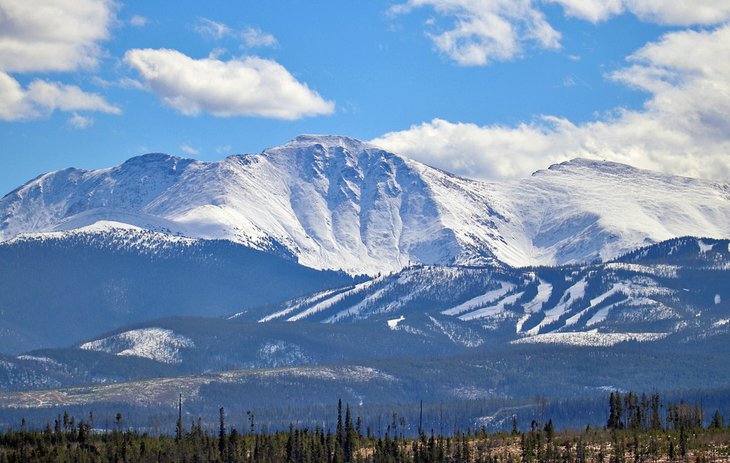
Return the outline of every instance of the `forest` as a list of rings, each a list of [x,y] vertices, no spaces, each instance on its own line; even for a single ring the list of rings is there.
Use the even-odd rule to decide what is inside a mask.
[[[217,429],[212,430],[204,426],[200,418],[184,424],[181,404],[174,434],[153,435],[125,427],[123,414],[117,413],[110,429],[96,429],[93,412],[82,418],[65,413],[56,417],[41,429],[29,429],[25,421],[0,433],[0,463],[13,462],[170,462],[331,463],[364,462],[383,463],[427,463],[438,462],[469,463],[655,463],[662,462],[711,463],[730,460],[730,431],[719,409],[707,416],[702,404],[667,401],[657,393],[647,394],[623,393],[616,391],[608,396],[606,426],[556,430],[550,417],[533,419],[527,427],[519,424],[517,415],[512,417],[511,431],[491,432],[487,425],[446,435],[437,430],[418,428],[418,437],[408,437],[403,421],[393,412],[389,424],[380,432],[375,432],[353,413],[349,405],[338,401],[336,419],[330,428],[299,428],[292,423],[286,431],[268,432],[256,422],[256,415],[248,410],[244,430],[228,425],[224,408],[220,409]]]

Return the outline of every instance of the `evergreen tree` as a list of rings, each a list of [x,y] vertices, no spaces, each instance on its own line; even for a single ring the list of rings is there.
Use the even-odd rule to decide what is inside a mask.
[[[342,412],[342,400],[340,399],[338,400],[337,417],[336,440],[338,446],[342,446],[344,438],[344,430]]]
[[[221,460],[224,460],[227,454],[226,449],[226,439],[225,416],[224,409],[222,406],[219,410],[219,424],[218,445],[219,455]]]
[[[353,461],[353,456],[355,444],[356,437],[355,432],[352,421],[351,416],[349,404],[347,404],[346,408],[345,421],[344,438],[343,449],[344,457],[344,461],[349,463]]]
[[[550,418],[544,428],[544,430],[546,434],[546,438],[548,442],[552,442],[554,435],[555,429],[554,431],[554,426],[551,419]]]
[[[611,391],[609,399],[609,417],[607,423],[607,429],[617,429],[618,427],[617,416],[616,397],[613,391],[612,393]]]
[[[709,429],[715,430],[719,430],[723,428],[724,428],[724,419],[719,410],[716,410],[716,411],[713,416],[709,426]]]
[[[650,425],[651,429],[656,430],[660,430],[662,427],[661,419],[659,410],[660,406],[660,401],[659,394],[655,392],[652,394],[651,401],[651,412]]]
[[[679,442],[679,449],[680,455],[682,458],[686,457],[687,451],[687,436],[683,425],[680,427]]]

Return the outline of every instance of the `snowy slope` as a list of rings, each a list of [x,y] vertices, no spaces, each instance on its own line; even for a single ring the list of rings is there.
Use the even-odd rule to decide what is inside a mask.
[[[396,271],[411,263],[485,265],[499,261],[515,266],[579,262],[611,258],[640,246],[684,235],[724,238],[730,236],[730,187],[687,178],[665,176],[617,164],[579,159],[550,167],[526,179],[495,184],[461,178],[347,137],[306,135],[258,154],[232,156],[219,162],[203,162],[157,154],[142,155],[113,168],[94,171],[68,169],[43,175],[0,199],[0,240],[9,240],[21,233],[65,230],[88,226],[100,221],[111,221],[194,238],[227,239],[262,250],[283,247],[305,266],[373,274]]]
[[[106,352],[121,356],[133,356],[152,359],[158,362],[176,364],[181,362],[180,355],[181,349],[194,347],[194,342],[187,337],[177,334],[171,330],[154,327],[153,328],[135,329],[104,338],[90,341],[80,345],[80,349]]]
[[[501,236],[525,236],[529,242],[522,248],[530,251],[525,257],[527,262],[539,262],[545,264],[557,264],[598,260],[608,260],[640,247],[682,236],[703,236],[721,239],[730,237],[730,186],[694,179],[660,174],[610,162],[576,159],[537,172],[530,178],[500,185],[495,188],[495,195],[505,211],[513,220],[500,223],[499,228]]]
[[[265,323],[278,320],[294,322],[304,320],[326,323],[354,323],[366,320],[396,329],[428,336],[441,332],[451,338],[458,334],[468,335],[469,343],[474,346],[503,336],[519,343],[550,343],[595,346],[631,341],[657,341],[672,333],[684,333],[689,337],[706,336],[727,329],[730,306],[727,302],[730,277],[730,251],[727,240],[679,238],[641,249],[608,263],[523,270],[468,267],[416,266],[393,275],[383,276],[360,284],[292,300],[274,307],[258,321]],[[423,323],[424,314],[431,321]]]

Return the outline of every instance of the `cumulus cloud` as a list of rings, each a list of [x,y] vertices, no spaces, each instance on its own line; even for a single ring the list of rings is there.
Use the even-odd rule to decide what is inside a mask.
[[[11,72],[71,71],[96,65],[100,52],[99,42],[108,38],[110,28],[114,18],[114,3],[110,0],[77,0],[60,2],[56,0],[36,0],[32,1],[0,0],[0,69]]]
[[[25,89],[10,73],[41,72],[67,72],[96,66],[101,50],[98,42],[108,38],[111,25],[114,19],[115,7],[112,0],[79,0],[60,2],[53,0],[18,1],[10,0],[0,0],[0,119],[7,121],[27,120],[46,116],[57,110],[64,111],[99,111],[114,114],[120,114],[119,108],[108,103],[100,95],[86,92],[75,86],[38,79],[32,80]],[[75,113],[68,121],[72,126],[82,128],[89,126],[91,120]]]
[[[624,0],[624,9],[636,15],[643,20],[668,25],[688,26],[693,25],[714,25],[730,20],[730,3],[723,0],[695,0],[690,2],[671,0]]]
[[[334,103],[324,99],[316,92],[297,80],[281,65],[275,61],[254,57],[247,57],[222,61],[214,58],[194,59],[176,50],[162,49],[132,49],[125,54],[125,62],[139,73],[141,78],[164,103],[185,115],[196,115],[203,111],[219,116],[255,116],[291,120],[313,115],[330,114],[334,111]]]
[[[687,2],[672,0],[543,0],[549,3],[556,3],[562,5],[567,15],[595,22],[606,20],[613,16],[627,12],[635,15],[645,21],[659,24],[680,26],[699,25],[714,25],[727,21],[730,17],[730,3],[720,0],[699,0],[691,2]]]
[[[567,15],[587,20],[595,23],[596,22],[602,21],[619,14],[623,12],[624,6],[622,0],[545,0],[549,3],[558,3],[563,7]]]
[[[386,134],[373,142],[388,149],[463,175],[489,180],[520,177],[553,163],[577,157],[586,157],[611,160],[660,171],[727,181],[730,176],[730,24],[712,30],[700,31],[687,30],[668,33],[657,41],[646,45],[628,58],[629,66],[610,75],[611,79],[647,92],[650,96],[641,110],[618,109],[607,116],[589,123],[575,124],[566,119],[544,116],[535,122],[511,126],[458,123],[437,119],[417,125],[403,131]]]
[[[109,104],[99,95],[85,92],[76,86],[57,83],[38,79],[34,80],[24,89],[18,81],[6,73],[0,71],[0,119],[7,121],[27,120],[45,116],[56,110],[67,111],[96,111],[119,115],[122,111],[117,107]]]
[[[405,14],[417,8],[430,7],[441,17],[453,20],[449,26],[441,30],[435,29],[437,21],[429,19],[427,33],[437,49],[462,66],[484,66],[496,61],[510,60],[521,56],[528,45],[544,49],[560,49],[561,34],[548,23],[541,9],[544,3],[560,4],[567,15],[596,23],[623,13],[631,13],[645,21],[665,25],[679,26],[700,25],[716,25],[730,20],[730,2],[719,0],[699,0],[691,2],[672,0],[409,0],[389,8],[391,14]]]
[[[451,58],[459,65],[470,66],[486,65],[494,61],[508,60],[520,54],[528,43],[544,48],[559,48],[560,34],[548,24],[542,12],[533,6],[531,0],[492,0],[486,1],[464,0],[408,0],[408,2],[394,6],[389,10],[394,14],[403,14],[420,7],[432,7],[438,14],[455,19],[450,27],[445,30],[428,33],[437,49]]]

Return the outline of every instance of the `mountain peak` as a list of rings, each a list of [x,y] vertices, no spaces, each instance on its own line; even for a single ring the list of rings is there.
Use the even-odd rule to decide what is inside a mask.
[[[159,152],[153,152],[136,156],[128,159],[122,163],[122,166],[144,165],[157,164],[177,164],[180,162],[185,162],[189,163],[195,161],[192,159],[179,157]]]
[[[304,134],[300,134],[282,147],[299,146],[304,146],[321,145],[327,149],[340,147],[352,152],[353,151],[361,151],[370,148],[374,148],[374,146],[368,143],[358,139],[346,136],[332,135]]]
[[[594,171],[618,173],[622,172],[629,173],[635,173],[642,170],[626,164],[611,161],[586,158],[575,158],[570,160],[550,165],[547,169],[538,170],[532,175],[538,175],[550,172],[561,171],[590,170]]]

